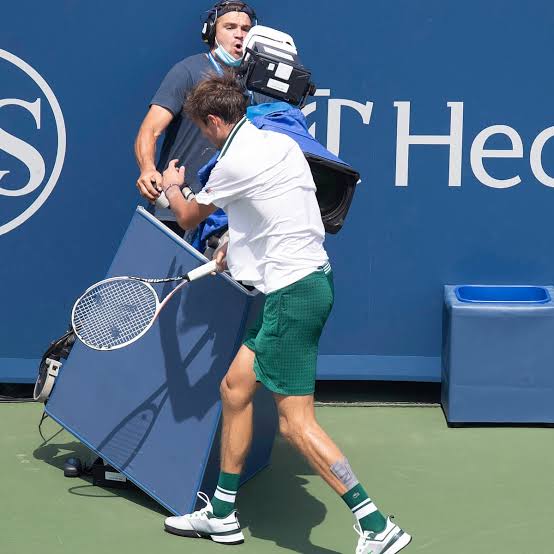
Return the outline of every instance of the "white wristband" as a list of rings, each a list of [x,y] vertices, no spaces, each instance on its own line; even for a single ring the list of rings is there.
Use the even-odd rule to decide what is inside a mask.
[[[189,187],[185,186],[182,190],[182,193],[186,200],[189,201],[195,198],[195,194],[193,192]]]

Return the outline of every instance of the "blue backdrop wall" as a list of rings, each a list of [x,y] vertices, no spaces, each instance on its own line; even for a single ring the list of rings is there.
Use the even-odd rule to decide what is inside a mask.
[[[376,378],[437,380],[440,368],[442,285],[451,282],[552,284],[554,258],[551,254],[554,190],[554,79],[547,63],[554,39],[551,30],[554,6],[544,1],[527,4],[514,0],[469,0],[462,2],[393,0],[296,2],[257,0],[255,5],[262,23],[291,33],[320,90],[304,110],[317,138],[362,172],[362,180],[344,230],[326,242],[335,271],[337,303],[321,344],[320,375],[371,376]],[[132,147],[135,134],[160,80],[175,62],[204,48],[199,38],[202,15],[209,2],[167,0],[133,2],[6,3],[0,21],[0,310],[0,380],[22,379],[36,371],[36,362],[50,341],[67,329],[71,304],[82,289],[104,275],[139,200],[134,184],[137,176]]]

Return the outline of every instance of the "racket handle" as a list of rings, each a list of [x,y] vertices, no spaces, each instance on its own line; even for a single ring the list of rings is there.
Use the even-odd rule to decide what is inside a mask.
[[[162,191],[159,196],[155,201],[155,206],[159,208],[169,208],[169,202],[163,191]]]
[[[215,260],[211,261],[187,273],[187,280],[192,281],[201,278],[217,271],[217,266]]]

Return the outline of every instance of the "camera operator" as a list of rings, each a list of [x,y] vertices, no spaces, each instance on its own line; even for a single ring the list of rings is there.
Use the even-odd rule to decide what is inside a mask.
[[[256,12],[245,3],[237,1],[222,1],[214,5],[207,13],[202,30],[202,39],[209,47],[209,51],[188,57],[177,63],[168,73],[151,101],[149,110],[141,125],[135,141],[135,153],[140,172],[136,185],[141,195],[153,204],[159,196],[162,174],[171,159],[177,159],[187,167],[186,184],[196,194],[202,187],[198,181],[197,172],[215,153],[214,147],[205,139],[196,125],[181,110],[188,94],[198,82],[212,75],[222,75],[239,66],[243,56],[243,41],[251,27],[257,24]],[[183,234],[171,210],[156,206],[153,213],[176,233]],[[273,100],[253,92],[250,96],[250,102],[256,104]],[[165,136],[157,164],[155,163],[157,139],[165,132]],[[188,232],[186,238],[190,240],[195,232]]]

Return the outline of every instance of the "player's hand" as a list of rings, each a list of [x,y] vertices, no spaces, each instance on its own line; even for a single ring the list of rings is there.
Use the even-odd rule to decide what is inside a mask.
[[[217,268],[217,272],[222,272],[227,269],[226,256],[227,254],[228,242],[219,248],[218,247],[215,257]]]
[[[184,184],[185,176],[185,166],[176,167],[179,160],[175,159],[170,161],[167,169],[163,173],[163,177],[161,187],[164,192],[170,185],[177,185],[181,186]]]
[[[157,170],[149,170],[141,173],[136,183],[139,193],[150,202],[153,202],[159,197],[162,180],[162,176]]]

